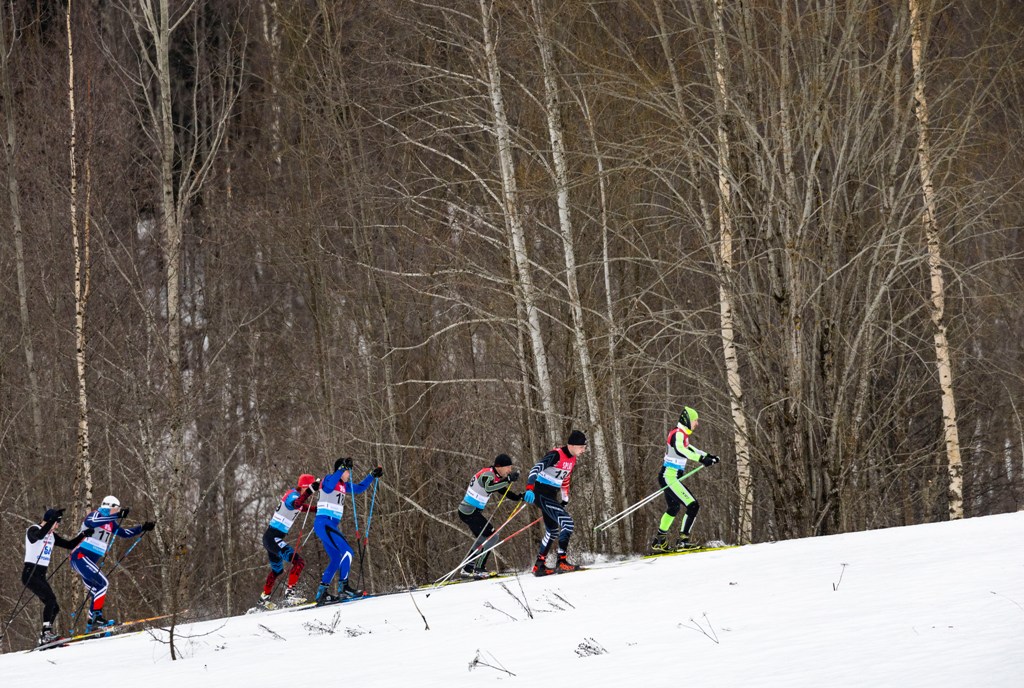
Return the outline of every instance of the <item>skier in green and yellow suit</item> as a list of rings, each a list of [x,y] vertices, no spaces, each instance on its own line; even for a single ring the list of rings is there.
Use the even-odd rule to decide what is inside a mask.
[[[690,445],[690,437],[698,424],[698,414],[692,407],[684,407],[676,427],[671,430],[667,438],[667,447],[663,465],[659,474],[659,484],[664,490],[667,507],[661,518],[658,532],[652,542],[651,547],[654,552],[668,552],[674,550],[666,543],[666,536],[682,506],[686,507],[680,534],[674,549],[678,551],[690,547],[690,533],[699,510],[699,504],[692,494],[679,479],[686,471],[687,462],[698,462],[707,468],[719,462],[719,457],[700,450]]]

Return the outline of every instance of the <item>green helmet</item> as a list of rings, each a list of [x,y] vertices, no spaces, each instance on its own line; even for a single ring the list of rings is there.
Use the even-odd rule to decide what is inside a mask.
[[[694,422],[698,421],[698,414],[692,407],[685,406],[679,417],[678,425],[686,429],[692,431]]]

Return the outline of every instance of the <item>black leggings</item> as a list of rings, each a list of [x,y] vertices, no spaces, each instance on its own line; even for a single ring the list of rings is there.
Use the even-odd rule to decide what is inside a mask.
[[[43,602],[43,622],[52,624],[60,610],[55,594],[46,579],[48,567],[25,562],[22,573],[21,579],[24,585]]]
[[[481,510],[475,510],[472,514],[467,515],[460,511],[458,513],[460,518],[470,529],[474,536],[477,536],[473,546],[474,551],[479,547],[483,550],[495,543],[487,542],[488,538],[494,533],[494,528],[482,514]],[[486,552],[482,557],[477,558],[475,565],[479,569],[485,569],[490,552]]]

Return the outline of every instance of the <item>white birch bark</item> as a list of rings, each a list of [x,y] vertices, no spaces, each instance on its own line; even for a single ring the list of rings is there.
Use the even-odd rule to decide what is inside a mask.
[[[719,206],[717,233],[719,240],[718,269],[721,335],[732,421],[733,444],[736,455],[737,483],[739,498],[736,538],[741,542],[752,542],[754,488],[751,467],[748,425],[744,409],[743,388],[739,365],[739,355],[735,340],[735,321],[732,290],[733,278],[730,162],[730,144],[725,116],[728,105],[727,66],[722,2],[714,0],[712,15],[714,43],[713,79],[715,86],[715,104],[717,112],[716,139],[716,157]],[[654,5],[659,25],[658,36],[667,63],[672,84],[677,114],[682,127],[688,129],[690,125],[686,112],[682,85],[668,39],[669,34],[661,1],[657,0]],[[702,214],[708,235],[714,236],[714,224],[710,209],[702,194],[698,194]],[[699,172],[691,154],[687,152],[688,166],[694,179],[698,178]]]
[[[962,476],[963,472],[956,416],[956,407],[952,376],[952,364],[944,314],[944,281],[934,185],[932,178],[929,125],[925,78],[923,66],[925,54],[921,0],[908,0],[911,16],[911,48],[914,79],[915,111],[918,127],[918,158],[923,200],[922,218],[928,251],[931,293],[931,315],[938,373],[941,393],[942,416],[949,482],[948,486],[949,516],[951,520],[964,517]]]
[[[280,174],[282,161],[281,117],[282,109],[279,96],[281,36],[278,21],[278,5],[277,0],[262,0],[260,6],[263,37],[268,49],[271,74],[270,83],[270,105],[271,109],[270,126],[271,149],[276,170]]]
[[[77,141],[74,56],[71,14],[73,2],[69,0],[66,11],[69,123],[70,127],[69,160],[70,223],[74,255],[75,337],[75,354],[78,410],[77,427],[77,461],[76,482],[81,491],[77,496],[79,507],[93,508],[93,493],[88,415],[88,395],[86,374],[86,309],[89,293],[89,210],[87,201],[83,231],[79,232],[78,221]],[[88,195],[89,182],[87,171],[86,187]]]
[[[598,512],[602,519],[620,510],[624,505],[624,494],[615,485],[624,486],[627,482],[621,479],[621,473],[615,473],[608,453],[601,419],[600,406],[587,335],[585,331],[583,311],[576,274],[577,269],[570,203],[567,159],[559,107],[559,95],[552,48],[545,26],[540,0],[532,0],[537,43],[541,57],[545,93],[544,106],[550,142],[560,230],[566,274],[566,287],[572,319],[572,333],[587,402],[588,418],[593,439],[592,461],[596,464],[599,478],[605,498]],[[614,506],[614,512],[608,510]]]
[[[510,234],[518,279],[518,291],[527,315],[527,328],[533,351],[533,361],[545,425],[545,433],[549,443],[559,442],[559,424],[555,412],[551,379],[541,325],[537,291],[533,281],[524,228],[519,210],[518,192],[509,126],[507,119],[494,37],[491,31],[491,13],[493,4],[487,0],[479,0],[487,81],[492,110],[502,186],[505,221]]]
[[[737,458],[737,471],[740,502],[738,536],[740,543],[750,542],[752,538],[753,490],[746,418],[743,409],[743,394],[739,366],[739,356],[735,341],[735,330],[731,290],[733,267],[730,166],[730,144],[725,115],[728,102],[727,62],[723,20],[723,0],[715,0],[714,7],[715,64],[717,123],[718,184],[719,188],[719,256],[721,268],[720,293],[721,332],[731,409],[734,423],[734,436]]]

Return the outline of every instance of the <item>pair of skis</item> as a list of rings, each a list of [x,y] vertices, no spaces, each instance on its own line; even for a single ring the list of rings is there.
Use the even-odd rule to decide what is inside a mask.
[[[85,640],[116,635],[120,635],[122,630],[171,617],[175,614],[166,614],[133,620],[113,625],[106,625],[90,631],[55,640],[38,646],[29,650],[29,652],[60,647]],[[179,616],[188,611],[177,612]]]
[[[643,559],[654,559],[664,557],[697,553],[724,550],[739,547],[739,545],[714,545],[710,546],[706,544],[701,546],[689,547],[673,551],[663,552],[653,552],[644,556]]]

